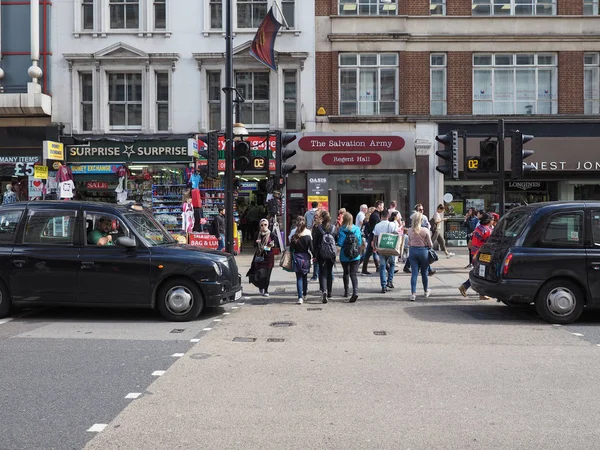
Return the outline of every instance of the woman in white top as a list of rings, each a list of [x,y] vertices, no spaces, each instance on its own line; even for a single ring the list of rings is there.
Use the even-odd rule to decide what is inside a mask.
[[[409,255],[409,259],[411,267],[411,292],[410,301],[416,301],[416,288],[418,273],[420,270],[422,279],[423,286],[425,293],[425,297],[429,297],[430,293],[428,286],[429,250],[432,246],[431,234],[429,229],[422,226],[423,216],[421,212],[417,212],[412,215],[412,225],[408,232],[409,244],[410,248]]]

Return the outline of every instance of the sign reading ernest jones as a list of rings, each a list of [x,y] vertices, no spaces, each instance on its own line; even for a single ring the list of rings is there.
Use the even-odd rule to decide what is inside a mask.
[[[303,137],[299,140],[298,145],[301,150],[308,151],[397,151],[403,149],[406,143],[403,137],[391,135],[385,136],[326,136],[313,135]]]
[[[192,162],[192,157],[188,156],[187,140],[175,140],[173,141],[139,141],[131,143],[115,142],[92,142],[88,145],[82,146],[69,146],[67,153],[67,161],[71,163],[80,163],[141,162]]]

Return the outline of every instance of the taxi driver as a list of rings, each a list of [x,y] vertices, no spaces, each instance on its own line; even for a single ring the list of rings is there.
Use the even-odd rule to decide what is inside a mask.
[[[112,237],[109,233],[112,227],[112,219],[105,217],[101,217],[96,223],[96,228],[88,233],[88,242],[91,244],[101,246],[110,246],[114,245]]]

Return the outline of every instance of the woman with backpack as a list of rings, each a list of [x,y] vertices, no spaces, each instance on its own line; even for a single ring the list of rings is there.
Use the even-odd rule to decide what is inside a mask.
[[[336,227],[331,224],[331,217],[328,211],[323,211],[321,215],[321,223],[317,228],[313,227],[312,234],[316,258],[319,266],[319,280],[322,293],[322,303],[327,303],[332,296],[333,272],[333,266],[335,262],[337,249],[336,248],[336,238],[335,240]]]
[[[293,256],[293,267],[296,275],[298,299],[297,304],[302,304],[307,295],[308,283],[308,274],[310,270],[311,262],[314,257],[313,243],[310,231],[306,227],[306,222],[303,216],[299,216],[296,221],[296,226],[294,235],[290,239],[290,250]]]
[[[348,303],[354,303],[358,298],[358,283],[357,274],[361,259],[360,250],[363,241],[361,230],[355,225],[353,225],[353,215],[347,212],[343,214],[343,221],[338,233],[338,245],[341,249],[340,254],[340,260],[343,270],[344,298],[349,297],[349,282],[351,279],[352,287],[352,295]]]

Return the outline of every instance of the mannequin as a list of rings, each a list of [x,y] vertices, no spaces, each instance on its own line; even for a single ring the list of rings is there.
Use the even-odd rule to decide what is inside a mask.
[[[128,196],[127,189],[127,177],[131,175],[129,169],[125,163],[116,169],[116,173],[119,179],[118,184],[115,190],[117,194],[117,203],[121,204],[126,201]]]
[[[11,204],[17,202],[17,198],[15,192],[14,192],[11,184],[7,184],[5,189],[6,189],[3,196],[3,204]]]
[[[193,231],[195,219],[194,216],[194,208],[192,204],[192,198],[188,197],[184,203],[182,207],[182,229],[185,233],[189,233]]]
[[[194,168],[192,173],[190,175],[189,180],[191,184],[192,189],[199,189],[199,186],[202,182],[202,178],[197,172],[196,168]]]

